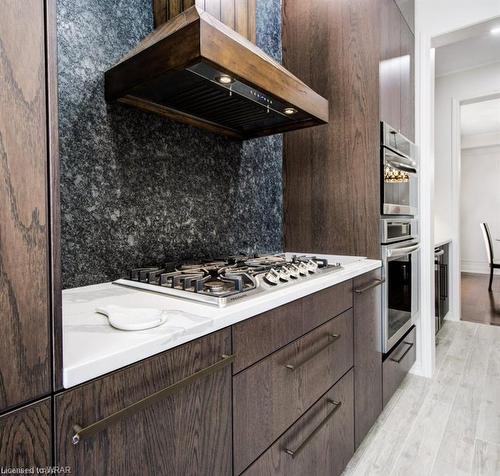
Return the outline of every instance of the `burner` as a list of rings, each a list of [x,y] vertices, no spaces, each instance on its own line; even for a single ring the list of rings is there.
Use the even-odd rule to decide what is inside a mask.
[[[226,290],[224,283],[220,281],[210,281],[206,283],[204,283],[204,288],[206,288],[208,292],[213,293],[218,293],[222,292]]]
[[[285,257],[280,255],[268,255],[266,256],[258,257],[247,260],[245,264],[252,267],[267,266],[273,266],[282,264],[286,263]]]

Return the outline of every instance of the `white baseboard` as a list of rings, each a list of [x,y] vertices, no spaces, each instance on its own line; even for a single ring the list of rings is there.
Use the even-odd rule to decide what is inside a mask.
[[[418,361],[417,360],[411,368],[409,372],[410,373],[414,375],[425,377],[429,377],[423,373],[421,363]]]
[[[490,272],[489,264],[486,262],[462,260],[460,265],[461,269],[461,272],[480,274],[489,274]],[[500,270],[495,270],[495,274],[500,274]]]

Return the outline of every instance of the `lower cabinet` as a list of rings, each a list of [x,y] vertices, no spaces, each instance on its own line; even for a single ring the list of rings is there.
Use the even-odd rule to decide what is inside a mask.
[[[383,404],[386,405],[405,377],[415,362],[416,358],[416,330],[414,325],[389,354],[383,363]]]
[[[207,475],[230,476],[232,471],[231,355],[231,329],[225,329],[76,388],[55,397],[55,419],[58,432],[56,444],[56,464],[72,467],[72,474],[85,476],[140,475]]]
[[[382,384],[381,315],[381,273],[380,269],[361,276],[354,279],[353,291],[354,295],[354,355],[355,443],[358,447],[382,411]]]
[[[234,450],[234,459],[235,473],[240,474],[284,432],[340,378],[353,366],[352,310],[348,310],[240,373],[233,378]]]
[[[335,385],[326,393],[273,444],[268,450],[243,473],[246,476],[302,476],[306,475],[325,476],[335,476],[340,475],[354,453],[354,440],[353,371],[351,370]]]
[[[243,474],[258,476],[340,475],[360,442],[382,409],[382,363],[380,351],[380,271],[378,270],[312,295],[272,312],[211,334],[54,396],[55,448],[55,465],[71,468],[71,474],[85,476],[159,475],[228,476]],[[390,362],[384,362],[384,391],[399,384],[396,362],[403,368],[407,369],[411,354],[403,348]],[[51,460],[50,403],[42,413],[31,416],[46,423],[46,443],[26,445],[26,452],[44,447],[47,453],[35,456],[38,462]],[[11,461],[21,453],[14,448],[2,448],[2,461]],[[2,444],[9,444],[10,438],[2,438]],[[239,356],[232,355],[233,344]],[[18,422],[18,432],[24,431]],[[11,423],[9,431],[16,431]]]
[[[8,413],[0,417],[0,467],[3,474],[22,474],[20,473],[6,473],[10,469],[33,469],[34,474],[38,474],[35,468],[45,468],[51,466],[52,454],[51,397]]]

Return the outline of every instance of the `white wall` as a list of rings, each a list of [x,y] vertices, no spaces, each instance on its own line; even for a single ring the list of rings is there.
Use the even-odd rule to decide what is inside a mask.
[[[461,202],[460,206],[461,234],[461,270],[466,272],[489,273],[489,269],[485,247],[479,223],[484,221],[489,223],[493,239],[500,238],[500,146],[462,150],[461,163]],[[495,255],[500,259],[500,247],[498,242],[494,242]]]
[[[458,205],[453,202],[452,147],[452,98],[462,100],[500,91],[500,62],[471,70],[448,75],[436,78],[435,89],[435,116],[434,120],[435,126],[435,156],[434,224],[434,233],[436,241],[445,238],[457,239],[454,227],[454,208]]]

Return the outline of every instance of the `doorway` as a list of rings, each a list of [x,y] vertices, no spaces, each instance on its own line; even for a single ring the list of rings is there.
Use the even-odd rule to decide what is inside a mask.
[[[492,249],[500,248],[500,215],[500,148],[500,52],[500,34],[489,21],[483,25],[478,25],[446,35],[438,40],[435,50],[435,172],[434,217],[435,243],[448,241],[450,250],[449,281],[450,309],[446,320],[464,320],[493,323],[498,322],[494,292],[488,293],[489,264],[480,224],[488,223],[492,232]]]
[[[500,95],[464,101],[460,105],[460,205],[460,247],[461,319],[469,321],[500,326],[500,269],[495,270],[491,290],[489,290],[490,272],[490,249],[495,262],[500,256]],[[487,225],[488,230],[484,229],[483,223]]]

